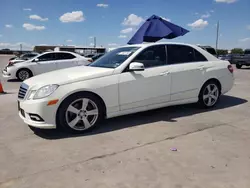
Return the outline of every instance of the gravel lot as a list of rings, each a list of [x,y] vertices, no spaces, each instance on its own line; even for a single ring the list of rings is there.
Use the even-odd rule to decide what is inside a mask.
[[[169,188],[250,188],[250,104],[250,81],[250,69],[235,70],[235,85],[231,92],[222,97],[217,107],[211,110],[204,110],[198,109],[193,105],[171,107],[107,120],[98,128],[86,134],[77,136],[51,131],[42,131],[35,134],[19,119],[17,112],[17,93],[20,83],[16,81],[7,82],[2,80],[3,86],[7,94],[0,95],[0,187],[31,188],[49,187],[56,188],[88,187],[103,188],[113,187],[120,188],[144,188],[148,187]],[[0,69],[6,65],[9,57],[0,55]],[[173,146],[178,151],[170,151]]]

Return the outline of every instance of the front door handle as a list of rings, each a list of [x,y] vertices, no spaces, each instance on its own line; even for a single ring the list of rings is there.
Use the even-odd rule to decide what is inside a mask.
[[[165,76],[171,73],[168,71],[167,71],[165,72],[160,73],[160,76]]]
[[[204,66],[200,66],[196,69],[200,70],[204,70],[206,68]]]

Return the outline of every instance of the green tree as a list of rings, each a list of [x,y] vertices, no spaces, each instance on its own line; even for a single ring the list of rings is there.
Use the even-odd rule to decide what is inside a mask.
[[[231,53],[234,54],[243,54],[244,53],[243,49],[239,48],[235,48],[231,50]]]
[[[222,49],[218,49],[217,52],[218,55],[224,55],[228,54],[228,50]]]

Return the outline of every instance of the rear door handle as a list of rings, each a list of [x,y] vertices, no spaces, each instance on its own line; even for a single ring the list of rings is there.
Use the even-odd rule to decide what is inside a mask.
[[[168,71],[167,71],[165,72],[160,73],[160,76],[165,76],[171,73]]]

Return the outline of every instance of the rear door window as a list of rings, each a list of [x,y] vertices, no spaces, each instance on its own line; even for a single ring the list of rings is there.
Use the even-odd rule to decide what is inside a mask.
[[[167,53],[168,61],[167,59],[168,64],[174,64],[185,63],[194,62],[207,61],[207,59],[199,52],[193,48],[189,46],[181,45],[167,45]]]

